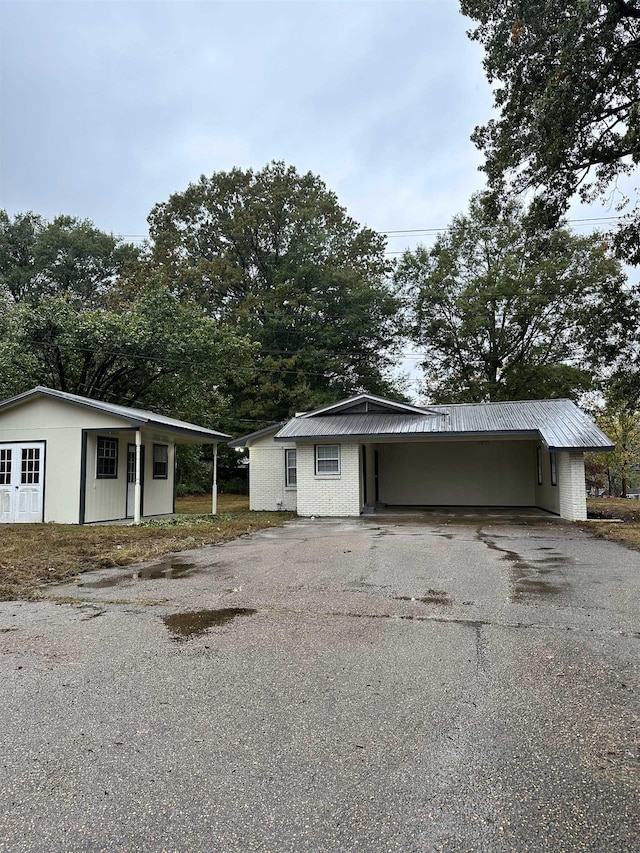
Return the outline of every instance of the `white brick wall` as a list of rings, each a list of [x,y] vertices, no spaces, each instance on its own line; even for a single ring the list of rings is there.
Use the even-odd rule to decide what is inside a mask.
[[[280,510],[297,511],[297,490],[285,487],[285,449],[295,449],[295,444],[274,443],[272,434],[251,444],[249,451],[249,459],[250,509],[258,511],[275,511]]]
[[[561,517],[570,520],[585,520],[587,516],[586,507],[586,498],[584,464],[583,452],[557,452],[557,466],[559,497],[559,513]]]
[[[359,444],[341,444],[341,473],[337,475],[315,475],[315,456],[314,445],[299,444],[297,457],[298,473],[298,514],[302,516],[359,516],[361,509],[360,486],[360,457]]]

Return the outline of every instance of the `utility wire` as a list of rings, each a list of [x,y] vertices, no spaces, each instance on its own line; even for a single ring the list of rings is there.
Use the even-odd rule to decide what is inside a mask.
[[[440,233],[448,230],[448,226],[430,227],[409,229],[381,230],[371,229],[376,233],[383,236],[407,236]],[[620,215],[595,217],[587,218],[578,218],[563,220],[567,224],[584,224],[596,222],[609,222],[622,220],[626,216]],[[150,239],[148,234],[118,234],[119,239],[146,240]]]

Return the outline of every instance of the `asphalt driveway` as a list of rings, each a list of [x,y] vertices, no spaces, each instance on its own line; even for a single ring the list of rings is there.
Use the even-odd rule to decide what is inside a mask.
[[[576,527],[555,522],[477,523],[434,518],[423,524],[413,520],[299,521],[221,546],[184,553],[155,565],[82,576],[78,583],[50,590],[58,601],[0,604],[0,851],[422,851],[637,851],[640,847],[640,614],[640,554],[594,539]]]

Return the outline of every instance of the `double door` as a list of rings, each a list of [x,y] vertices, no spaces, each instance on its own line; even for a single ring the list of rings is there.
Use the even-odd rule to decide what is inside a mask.
[[[0,443],[0,523],[30,523],[43,521],[44,472],[44,461],[45,449],[44,442],[29,442],[27,443]]]

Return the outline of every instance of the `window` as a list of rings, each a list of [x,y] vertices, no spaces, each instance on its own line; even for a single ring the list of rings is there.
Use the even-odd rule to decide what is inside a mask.
[[[168,479],[168,445],[154,444],[153,447],[153,479]]]
[[[557,467],[556,456],[555,452],[551,451],[550,454],[550,468],[551,486],[557,486]]]
[[[0,449],[0,485],[9,485],[11,482],[11,463],[12,451],[9,447],[5,449]]]
[[[297,484],[297,451],[294,449],[285,449],[285,486],[288,488],[296,488]]]
[[[118,439],[98,437],[97,442],[97,458],[96,475],[97,479],[116,479],[118,467]]]
[[[542,453],[542,448],[539,446],[537,446],[537,481],[538,485],[543,485],[543,476]]]
[[[315,471],[316,475],[329,474],[340,474],[340,445],[335,444],[331,445],[316,445],[315,450]]]
[[[21,485],[34,484],[39,484],[40,480],[40,448],[22,448]]]

